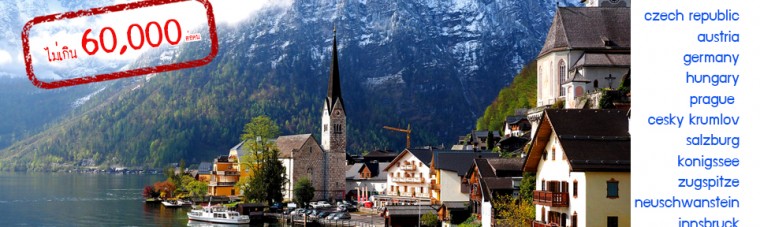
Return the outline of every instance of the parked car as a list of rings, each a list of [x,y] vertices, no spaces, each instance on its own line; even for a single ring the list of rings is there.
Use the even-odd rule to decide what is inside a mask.
[[[316,204],[315,208],[328,208],[332,206],[331,204],[326,201],[318,201]]]
[[[309,204],[309,208],[317,208],[318,203],[316,202],[310,202]]]
[[[336,209],[337,212],[347,212],[348,210],[347,206],[345,205],[339,205],[341,206],[337,206]]]
[[[331,213],[332,212],[322,211],[316,216],[321,219],[322,218],[324,218],[330,215]]]
[[[284,208],[284,204],[280,203],[275,203],[271,206],[270,207],[270,211],[273,212],[277,212],[283,209]]]
[[[337,213],[331,213],[324,219],[331,220],[339,213],[335,212]]]
[[[340,219],[346,220],[351,219],[351,215],[348,213],[346,212],[342,212],[337,214],[333,217],[333,220],[342,220]]]
[[[319,211],[315,210],[313,210],[309,212],[308,215],[311,218],[317,218],[319,213]]]
[[[294,210],[289,214],[292,215],[300,215],[306,212],[307,211],[303,208],[299,208]]]

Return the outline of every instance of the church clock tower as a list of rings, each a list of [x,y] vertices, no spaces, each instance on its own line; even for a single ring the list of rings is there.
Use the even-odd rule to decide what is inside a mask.
[[[345,193],[346,149],[346,116],[344,106],[344,102],[341,95],[340,79],[338,63],[338,53],[336,31],[334,27],[333,34],[332,55],[327,92],[327,96],[325,100],[322,113],[321,142],[322,147],[325,151],[325,164],[324,181],[325,189],[328,193],[325,199],[344,199]]]

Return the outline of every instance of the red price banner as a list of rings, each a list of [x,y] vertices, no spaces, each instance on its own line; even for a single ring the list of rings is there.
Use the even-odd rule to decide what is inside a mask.
[[[214,59],[218,52],[218,41],[212,6],[207,0],[150,0],[35,17],[25,24],[21,35],[23,46],[24,59],[28,78],[35,86],[46,89],[50,89],[169,71],[206,65]],[[57,78],[52,81],[41,80],[35,72],[35,61],[38,66],[57,71],[68,68],[75,69],[72,65],[87,65],[96,59],[107,63],[109,59],[131,59],[125,55],[133,54],[133,61],[141,54],[152,49],[188,45],[190,42],[198,45],[184,47],[196,50],[207,48],[209,53],[205,56],[179,62],[170,61],[166,64],[162,59],[158,65],[144,66],[137,68],[97,74],[71,77]],[[190,13],[186,10],[188,2],[202,3],[203,8],[198,7],[205,15],[205,22],[208,32],[189,32],[186,27],[199,26],[191,23],[191,19],[197,19],[200,15]],[[86,27],[93,21],[86,18],[121,13],[107,20],[101,18],[100,22],[119,24],[120,26],[103,25],[98,27]],[[70,31],[75,26],[87,28],[80,32],[61,32],[61,30]],[[31,31],[40,26],[45,26],[37,30],[35,39],[30,39]],[[208,36],[208,42],[196,42],[203,41],[203,36]],[[151,16],[160,18],[151,21]],[[133,23],[125,21],[131,20],[140,21]]]

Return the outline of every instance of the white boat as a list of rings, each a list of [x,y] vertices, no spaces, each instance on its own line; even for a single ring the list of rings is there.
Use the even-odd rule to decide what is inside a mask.
[[[162,206],[174,208],[175,207],[180,207],[184,204],[181,202],[179,202],[175,200],[165,200],[161,202],[164,205]]]
[[[194,207],[191,211],[187,213],[189,219],[196,221],[201,221],[217,223],[232,224],[243,224],[250,223],[250,218],[245,215],[240,215],[239,212],[235,211],[228,210],[226,207],[218,206],[211,207],[207,206],[208,207]]]

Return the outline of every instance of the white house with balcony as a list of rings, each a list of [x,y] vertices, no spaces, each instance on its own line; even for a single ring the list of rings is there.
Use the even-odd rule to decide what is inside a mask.
[[[396,204],[402,205],[407,204],[415,204],[419,202],[429,204],[431,195],[430,193],[431,180],[435,178],[431,174],[429,164],[432,159],[434,151],[425,149],[407,149],[398,155],[384,170],[387,174],[387,187],[385,192],[386,196],[378,196],[377,200],[381,205]]]
[[[533,195],[533,202],[536,206],[536,217],[533,227],[548,227],[552,226],[593,227],[599,226],[616,227],[631,227],[630,200],[630,162],[631,148],[626,111],[620,110],[575,109],[571,110],[554,110],[544,110],[542,119],[528,151],[523,171],[536,173],[536,189]]]

